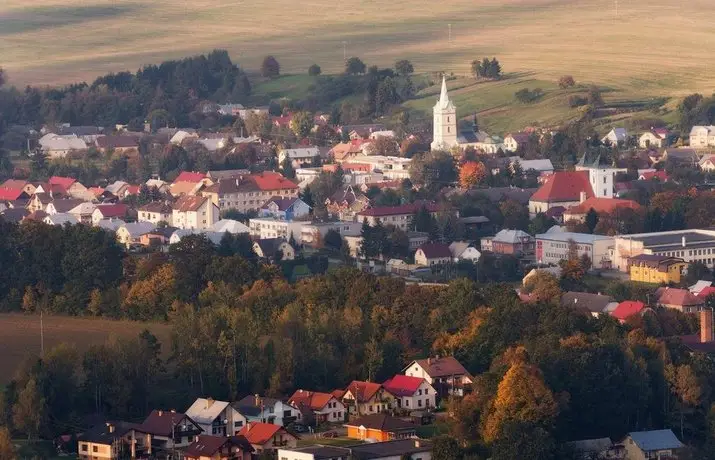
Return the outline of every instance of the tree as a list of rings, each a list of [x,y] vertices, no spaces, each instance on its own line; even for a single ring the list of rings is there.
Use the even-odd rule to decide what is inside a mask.
[[[509,229],[528,230],[529,224],[529,215],[527,207],[514,200],[508,199],[503,201],[499,205],[499,209],[503,217],[503,227]]]
[[[530,295],[534,300],[541,302],[555,304],[559,304],[562,293],[557,278],[545,271],[537,271],[535,275],[528,279],[522,291]]]
[[[346,60],[345,67],[345,73],[349,75],[357,75],[364,74],[366,70],[366,66],[364,62],[360,58],[356,57],[351,57]]]
[[[476,78],[499,79],[501,76],[501,66],[497,59],[493,57],[490,61],[486,56],[481,61],[477,60],[472,61],[471,66],[472,73]]]
[[[320,66],[316,64],[312,64],[309,68],[308,71],[308,75],[311,76],[317,76],[321,74],[322,70]]]
[[[483,181],[486,176],[486,168],[483,163],[474,161],[469,161],[462,164],[459,171],[459,182],[461,187],[467,189],[472,188]]]
[[[542,97],[544,93],[540,88],[536,88],[532,90],[528,88],[523,88],[515,92],[515,97],[519,102],[527,104],[532,103],[536,101]]]
[[[305,111],[301,111],[293,115],[290,124],[291,129],[299,139],[303,139],[309,135],[315,124],[313,115],[310,113]]]
[[[280,66],[278,62],[274,56],[269,55],[264,58],[262,62],[261,69],[261,73],[263,77],[274,78],[280,75]]]
[[[591,207],[587,212],[585,218],[585,223],[588,228],[590,233],[593,233],[599,221],[599,217],[597,212]]]
[[[528,232],[533,235],[541,234],[544,233],[558,223],[552,218],[545,215],[547,214],[539,212],[529,224]]]
[[[454,438],[447,436],[439,436],[433,440],[432,460],[461,460],[464,458],[464,454],[463,450],[459,444]]]
[[[555,441],[548,431],[541,427],[530,423],[523,423],[518,422],[506,424],[502,429],[498,437],[492,446],[492,460],[511,460],[519,458],[538,460],[550,460],[554,459],[557,448]]]
[[[13,407],[13,423],[16,428],[27,435],[28,439],[36,438],[40,431],[44,419],[45,409],[45,401],[41,394],[35,379],[31,378],[27,382],[19,394],[17,402]]]
[[[558,84],[561,89],[564,89],[569,88],[575,86],[575,82],[574,78],[570,75],[566,75],[559,78]]]
[[[332,248],[336,250],[340,250],[342,246],[343,242],[342,236],[336,230],[330,229],[326,234],[323,240],[326,247]]]
[[[369,143],[366,147],[367,155],[394,156],[399,156],[399,147],[395,139],[391,137],[387,136],[379,136],[374,140]]]
[[[6,426],[0,426],[0,460],[14,460],[17,458],[15,452],[14,445],[11,438],[10,432]]]
[[[597,86],[593,85],[589,87],[587,96],[588,100],[588,104],[594,107],[600,107],[604,105],[600,90]]]
[[[454,157],[447,152],[439,151],[434,151],[422,154],[418,154],[413,157],[410,166],[410,177],[413,183],[424,188],[428,194],[432,194],[449,185],[453,184],[457,178],[457,171],[455,165]]]
[[[288,157],[286,157],[281,164],[281,169],[282,173],[286,178],[293,179],[295,178],[295,170],[293,166],[292,160]]]
[[[398,74],[402,76],[408,76],[414,72],[414,68],[412,64],[409,60],[402,59],[395,62],[395,69]]]

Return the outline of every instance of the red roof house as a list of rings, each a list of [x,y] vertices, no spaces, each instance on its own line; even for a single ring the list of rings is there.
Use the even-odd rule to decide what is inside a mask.
[[[566,210],[563,215],[565,221],[572,220],[576,220],[580,221],[584,220],[587,213],[592,209],[599,214],[604,213],[610,214],[619,209],[627,209],[638,210],[642,207],[634,201],[625,199],[609,198],[591,197],[577,205],[571,207]]]
[[[699,297],[703,299],[705,299],[711,295],[715,294],[715,287],[711,286],[709,286],[704,288],[696,295]]]
[[[621,322],[623,322],[629,317],[641,313],[646,307],[644,303],[639,301],[626,301],[619,303],[614,311],[610,314]]]
[[[398,374],[392,378],[383,383],[383,386],[387,391],[395,396],[411,396],[416,392],[425,380],[421,378]]]
[[[294,448],[297,444],[298,436],[288,432],[283,426],[268,423],[250,422],[243,427],[237,436],[243,436],[257,452],[268,450],[272,450],[279,447],[285,447]]]
[[[678,310],[686,313],[699,311],[702,306],[705,302],[704,298],[699,297],[684,289],[665,287],[661,287],[656,290],[657,301],[659,305]]]
[[[26,192],[22,189],[16,189],[4,187],[0,187],[0,201],[12,201],[24,198],[29,198]]]
[[[93,223],[100,221],[98,220],[113,218],[118,218],[122,219],[126,217],[128,209],[129,209],[127,205],[119,203],[115,204],[102,204],[97,206],[93,212],[92,217]]]
[[[47,181],[51,186],[58,185],[62,187],[67,192],[71,186],[76,182],[76,179],[68,177],[53,176]]]
[[[530,213],[534,214],[548,211],[551,207],[562,206],[567,208],[573,205],[577,205],[583,201],[594,196],[592,188],[589,181],[588,171],[557,171],[548,177],[544,183],[531,197],[529,203],[529,207]]]
[[[206,175],[202,173],[196,172],[182,171],[177,177],[174,181],[174,183],[182,182],[186,182],[197,183],[201,181],[206,178]]]
[[[659,171],[648,171],[644,172],[639,176],[639,180],[650,180],[657,179],[662,182],[668,182],[668,177],[667,172],[663,170]]]

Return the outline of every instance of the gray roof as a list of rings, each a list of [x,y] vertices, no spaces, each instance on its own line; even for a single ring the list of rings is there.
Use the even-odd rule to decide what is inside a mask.
[[[314,460],[329,460],[341,458],[348,458],[350,455],[350,448],[331,446],[315,445],[307,447],[291,449],[285,449],[291,452],[309,454],[313,456]]]
[[[691,248],[694,244],[701,243],[715,242],[715,235],[706,233],[701,230],[693,229],[694,230],[674,231],[636,234],[630,235],[624,235],[619,238],[630,239],[643,242],[644,247],[648,248],[659,249],[662,247],[675,245],[682,246],[682,241],[685,237],[685,248]]]
[[[494,236],[492,241],[514,244],[522,242],[522,239],[532,240],[534,238],[527,233],[523,231],[519,230],[502,230]]]
[[[613,237],[610,237],[601,235],[597,235],[560,231],[552,231],[550,229],[545,233],[535,235],[536,240],[546,240],[564,242],[572,240],[576,243],[583,244],[593,244],[597,241],[604,241],[609,240],[613,241]]]
[[[378,458],[397,457],[407,454],[413,454],[421,452],[432,452],[432,442],[427,440],[417,439],[401,439],[392,441],[384,442],[363,444],[350,447],[353,457],[359,460],[366,460]]]
[[[150,222],[133,222],[124,224],[123,226],[132,238],[135,238],[152,231],[156,228],[156,225]]]
[[[601,313],[605,311],[607,306],[614,301],[610,296],[581,292],[565,292],[561,298],[561,305],[567,307],[584,308],[594,313]]]
[[[597,439],[592,439],[573,441],[565,444],[572,449],[577,452],[586,453],[598,453],[603,452],[614,446],[610,438],[599,438]]]
[[[628,435],[640,449],[646,452],[662,450],[676,449],[684,447],[682,443],[670,429],[665,429],[661,430],[658,430],[635,432],[628,433]]]

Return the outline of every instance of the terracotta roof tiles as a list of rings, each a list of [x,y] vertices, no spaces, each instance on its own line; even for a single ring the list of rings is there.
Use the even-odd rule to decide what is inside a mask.
[[[557,171],[548,177],[545,182],[531,197],[531,201],[548,202],[558,202],[579,201],[581,192],[586,192],[586,198],[590,198],[594,196],[592,188],[590,184],[587,171]]]

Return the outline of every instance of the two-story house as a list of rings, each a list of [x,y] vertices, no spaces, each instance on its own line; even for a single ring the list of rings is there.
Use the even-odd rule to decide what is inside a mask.
[[[398,374],[392,378],[383,383],[383,387],[386,391],[394,396],[397,404],[397,408],[408,410],[423,410],[436,407],[436,403],[437,393],[433,386],[423,378]]]
[[[269,423],[281,426],[286,426],[292,423],[298,419],[299,412],[297,408],[292,406],[288,403],[278,399],[266,397],[262,397],[258,395],[250,396],[250,395],[232,404],[233,408],[248,422],[260,422]]]
[[[626,452],[626,458],[629,460],[636,460],[657,459],[662,460],[678,458],[678,452],[686,446],[675,436],[671,429],[665,429],[661,430],[656,430],[636,432],[630,432],[622,442]]]
[[[175,202],[172,208],[172,225],[180,229],[208,229],[216,223],[219,219],[219,208],[208,197],[184,195]]]
[[[259,215],[262,217],[272,217],[281,220],[290,220],[303,218],[309,216],[311,207],[298,197],[291,197],[287,198],[277,197],[272,197],[262,206]]]
[[[464,394],[464,388],[474,382],[473,378],[460,362],[452,356],[438,356],[412,361],[403,371],[405,375],[414,377],[423,378],[438,391],[438,395],[442,397],[453,394],[460,396]]]
[[[342,401],[348,408],[349,414],[360,415],[364,415],[382,412],[388,410],[391,406],[395,398],[379,384],[371,382],[361,381],[353,381],[347,387],[342,395]]]
[[[256,451],[244,436],[237,436],[225,437],[221,436],[199,435],[194,442],[182,450],[182,456],[184,460],[252,460],[252,453]]]
[[[299,419],[305,423],[309,423],[311,420],[318,424],[326,422],[331,423],[340,423],[344,421],[346,414],[346,409],[343,403],[337,399],[334,395],[330,394],[299,389],[288,400],[289,404],[297,408],[300,412]]]
[[[715,126],[711,125],[706,126],[692,126],[689,137],[689,146],[692,148],[707,148],[715,145]]]
[[[193,420],[203,431],[206,435],[229,436],[236,435],[244,425],[246,420],[233,407],[229,402],[223,401],[217,401],[210,398],[199,398],[186,410],[185,414]]]
[[[250,422],[239,432],[239,436],[244,436],[257,453],[265,451],[272,451],[276,449],[285,447],[289,448],[293,448],[297,446],[298,436],[289,432],[282,426],[268,423],[254,422]]]
[[[173,223],[173,211],[172,207],[168,202],[162,201],[156,201],[145,204],[137,210],[137,220],[140,222],[150,222],[156,225],[160,222],[166,222],[170,227]]]
[[[290,161],[292,166],[295,168],[302,166],[304,164],[310,164],[315,159],[320,157],[320,149],[317,147],[299,147],[301,148],[285,149],[281,149],[278,153],[278,161],[281,166],[286,160]]]
[[[484,251],[490,251],[496,254],[503,254],[514,255],[518,257],[532,255],[535,253],[535,238],[523,231],[519,230],[510,230],[506,229],[500,231],[493,237],[486,237],[481,239],[481,249]]]
[[[200,426],[189,417],[184,414],[173,411],[153,410],[138,428],[138,430],[146,435],[137,442],[137,447],[143,450],[156,451],[166,451],[190,445],[194,440],[196,435],[202,434],[202,430]]]
[[[415,264],[428,267],[448,264],[452,259],[452,254],[448,245],[441,243],[426,243],[417,248],[415,255]]]
[[[398,206],[375,207],[367,209],[357,213],[357,219],[360,223],[366,220],[370,226],[376,226],[378,221],[385,225],[392,225],[406,232],[411,225],[413,217],[423,208],[427,210],[431,215],[436,217],[441,208],[436,203],[423,201],[418,201],[414,203]]]
[[[199,193],[208,198],[222,211],[229,210],[236,210],[243,213],[259,210],[263,205],[273,197],[290,198],[298,196],[298,185],[276,172],[264,172],[259,174],[254,174],[227,180],[220,180],[216,183],[206,188]]]
[[[126,218],[129,207],[124,204],[119,203],[117,204],[101,204],[96,207],[92,214],[92,225],[97,226],[99,221],[106,219],[120,219],[124,220]]]

